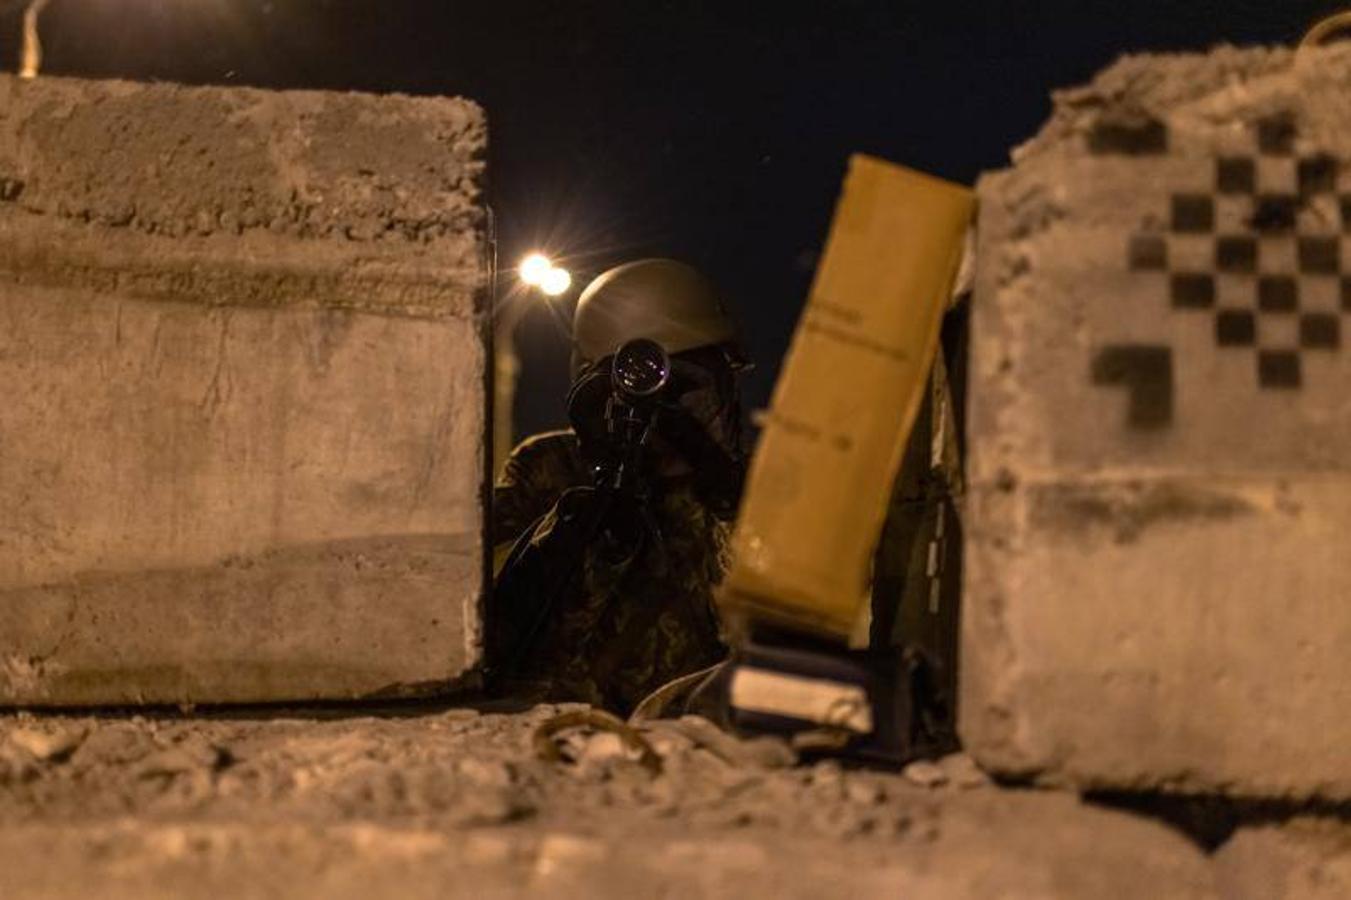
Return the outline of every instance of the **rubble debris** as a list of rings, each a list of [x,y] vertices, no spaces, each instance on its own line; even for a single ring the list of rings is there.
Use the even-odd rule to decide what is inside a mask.
[[[565,760],[554,737],[567,729],[581,728],[598,729],[602,732],[584,746],[581,756],[589,754],[594,758],[596,754],[595,744],[608,738],[619,741],[629,750],[634,752],[639,763],[653,775],[660,774],[662,766],[661,758],[641,733],[613,714],[602,710],[588,708],[559,713],[538,726],[531,740],[539,757],[553,763]],[[616,756],[619,752],[606,752],[605,756]]]
[[[907,765],[903,771],[903,775],[911,782],[922,787],[933,788],[947,785],[949,778],[948,774],[940,765],[924,760],[918,760]]]
[[[85,729],[78,728],[59,730],[54,732],[21,726],[12,729],[3,735],[3,740],[27,752],[35,759],[42,762],[61,761],[67,758],[79,747],[86,737]]]
[[[663,758],[661,774],[648,773],[610,731],[596,730],[575,745],[577,762],[562,764],[537,758],[534,737],[541,723],[585,708],[544,705],[519,714],[450,712],[391,718],[41,718],[29,723],[0,715],[0,733],[16,725],[54,734],[87,731],[88,737],[63,765],[34,767],[24,780],[0,779],[0,893],[6,900],[234,896],[348,897],[461,895],[591,897],[649,896],[782,897],[931,895],[952,898],[1005,896],[1129,898],[1143,882],[1170,898],[1215,898],[1211,866],[1198,849],[1166,826],[1048,792],[921,788],[899,773],[852,769],[832,761],[789,767],[757,750],[711,752],[711,725],[702,720],[643,722],[643,736]],[[571,741],[592,726],[577,726],[554,735]]]
[[[938,765],[942,770],[948,782],[960,789],[970,789],[990,786],[992,782],[988,775],[978,767],[974,760],[968,754],[959,752],[945,756],[938,761]]]

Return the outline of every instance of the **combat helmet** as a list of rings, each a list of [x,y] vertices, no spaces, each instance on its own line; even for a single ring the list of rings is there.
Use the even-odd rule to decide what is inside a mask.
[[[742,359],[736,326],[712,284],[693,267],[673,259],[646,258],[619,265],[599,275],[583,290],[574,313],[572,369],[575,375],[587,366],[610,355],[627,342],[639,338],[654,340],[671,354],[712,346],[726,346],[734,363]]]

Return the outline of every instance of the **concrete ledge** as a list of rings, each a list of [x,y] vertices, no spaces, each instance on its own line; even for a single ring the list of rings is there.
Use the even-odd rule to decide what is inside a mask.
[[[43,77],[32,81],[0,77],[0,198],[27,213],[171,237],[264,231],[276,235],[374,243],[457,244],[472,251],[481,218],[480,182],[486,143],[483,111],[464,99],[223,88]]]

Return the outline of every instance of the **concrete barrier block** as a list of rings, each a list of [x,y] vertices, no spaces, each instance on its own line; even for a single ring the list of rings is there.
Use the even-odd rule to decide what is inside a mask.
[[[184,703],[341,698],[434,689],[461,675],[475,659],[483,566],[486,278],[480,185],[485,134],[481,110],[467,101],[109,83],[42,78],[30,83],[0,78],[0,574],[0,704]]]
[[[1351,529],[1351,118],[1351,46],[1306,52],[1222,48],[1209,55],[1123,59],[1089,86],[1057,95],[1055,116],[1039,136],[1016,152],[1014,168],[981,181],[980,263],[973,317],[961,730],[970,752],[997,773],[1090,789],[1160,789],[1282,796],[1351,797],[1351,601],[1347,537]]]
[[[1341,900],[1351,895],[1351,826],[1344,820],[1309,815],[1282,823],[1271,823],[1240,828],[1214,855],[1217,885],[1221,896],[1238,900]]]

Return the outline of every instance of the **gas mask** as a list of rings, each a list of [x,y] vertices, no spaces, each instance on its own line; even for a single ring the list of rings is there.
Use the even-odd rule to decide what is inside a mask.
[[[718,346],[670,355],[655,341],[639,339],[624,343],[617,352],[582,371],[569,395],[569,415],[596,484],[628,492],[641,491],[650,480],[686,476],[692,478],[701,496],[719,515],[730,516],[738,500],[744,469],[739,402],[732,363]]]

